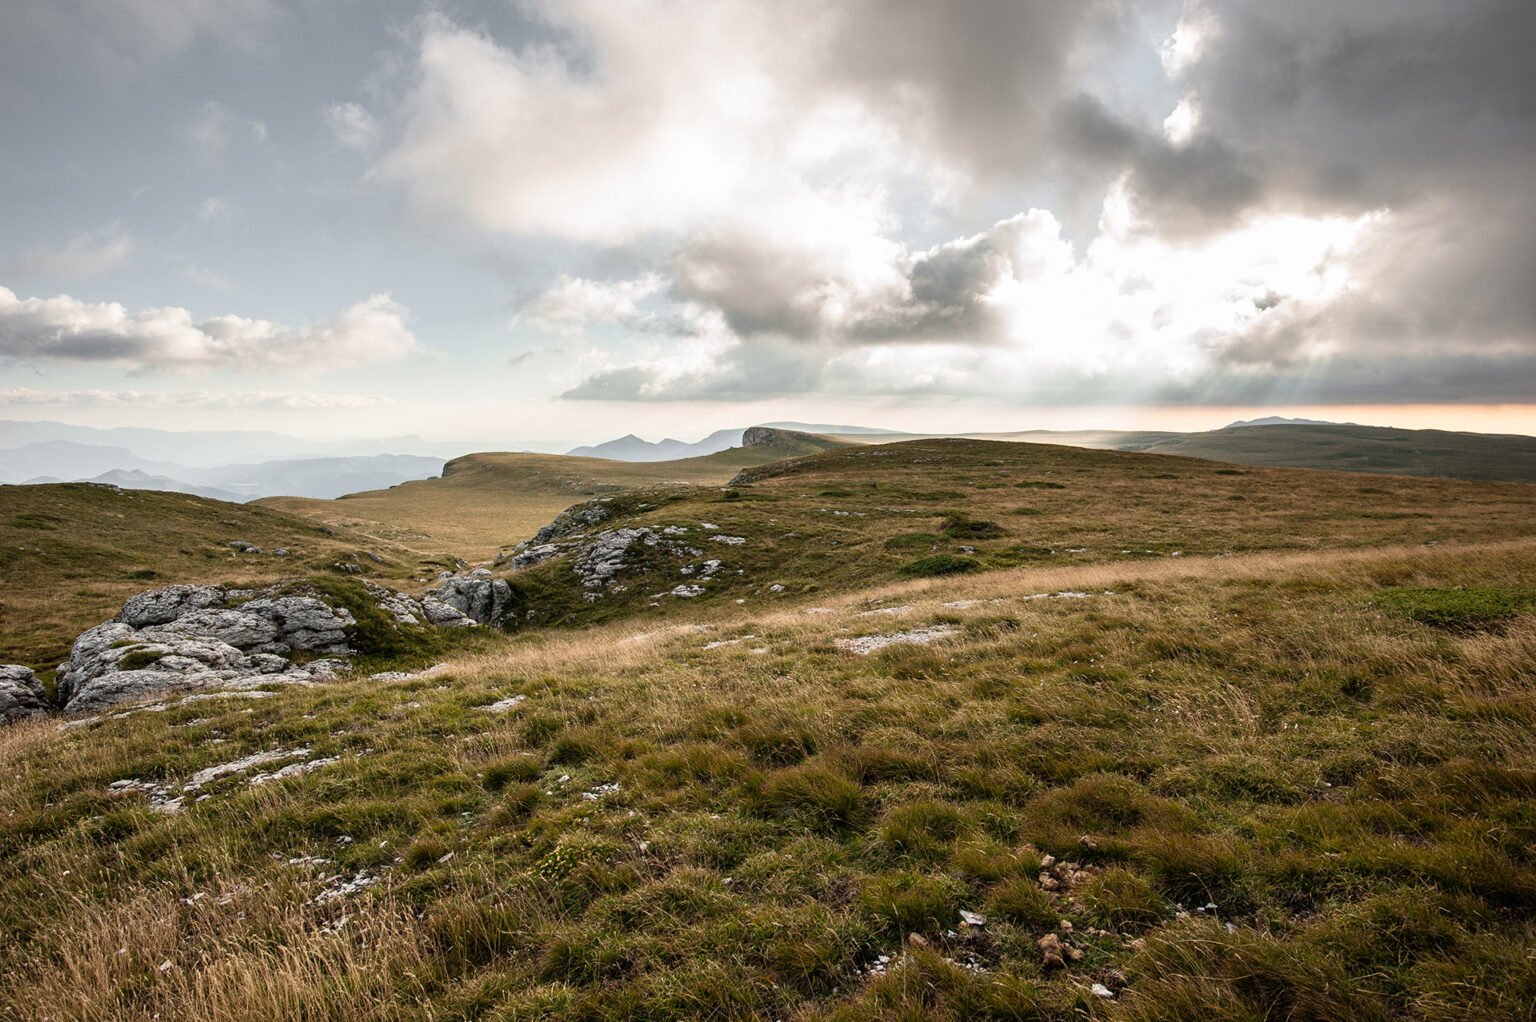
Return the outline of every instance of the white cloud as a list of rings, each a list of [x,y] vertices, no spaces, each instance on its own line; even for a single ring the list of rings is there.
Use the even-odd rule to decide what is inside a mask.
[[[339,143],[345,147],[360,151],[370,150],[378,141],[382,131],[376,117],[365,108],[353,101],[328,105],[324,111],[326,123]]]
[[[513,321],[514,326],[524,322],[536,328],[569,337],[579,336],[595,325],[619,325],[632,330],[645,330],[655,316],[642,310],[640,304],[663,289],[664,281],[658,274],[650,273],[634,279],[611,282],[604,282],[564,275],[536,298],[522,306]]]
[[[606,361],[563,396],[579,399],[638,400],[748,399],[804,392],[843,396],[939,394],[1055,403],[1129,399],[1170,389],[1221,386],[1223,378],[1278,368],[1258,362],[1234,344],[1284,304],[1288,308],[1322,308],[1346,293],[1361,245],[1386,214],[1345,217],[1265,216],[1236,231],[1195,242],[1169,242],[1143,230],[1122,187],[1106,201],[1101,233],[1080,255],[1066,242],[1054,217],[1040,209],[1021,214],[976,235],[898,257],[893,265],[906,283],[877,302],[830,305],[817,309],[823,343],[791,343],[784,334],[748,338],[732,330],[718,312],[694,310],[696,328],[643,361]],[[1301,341],[1285,355],[1286,371],[1320,364],[1336,353],[1330,343]]]
[[[1072,2],[979,5],[959,16],[937,4],[852,2],[832,6],[804,0],[769,5],[743,0],[698,5],[652,0],[621,6],[599,0],[533,1],[524,8],[545,22],[556,41],[511,48],[438,17],[425,21],[397,144],[380,160],[380,177],[399,183],[426,210],[451,213],[487,230],[614,244],[649,235],[684,235],[699,230],[816,232],[829,221],[844,230],[891,229],[890,191],[898,187],[931,198],[952,195],[972,176],[1015,171],[1041,158],[1035,135],[1082,26],[1109,4]]]
[[[364,408],[392,404],[390,399],[372,395],[258,391],[156,391],[92,389],[88,390],[46,391],[29,388],[0,388],[0,405],[105,408],[207,408],[211,409],[244,408],[295,410]]]
[[[0,286],[0,359],[19,362],[46,361],[113,365],[135,372],[199,373],[219,369],[246,371],[283,370],[303,374],[403,358],[422,349],[406,324],[407,310],[385,295],[375,295],[342,311],[331,320],[298,328],[285,327],[268,321],[227,315],[196,322],[186,308],[154,308],[131,313],[118,303],[89,303],[67,296],[20,299],[9,289]]]
[[[24,251],[11,269],[20,275],[75,279],[85,279],[99,277],[123,266],[133,254],[136,244],[135,239],[116,223],[98,230],[81,233],[60,247],[34,246]]]
[[[222,163],[236,147],[263,144],[268,136],[268,128],[263,121],[241,118],[219,101],[208,101],[203,104],[186,128],[186,138],[193,151],[204,163],[214,165]]]

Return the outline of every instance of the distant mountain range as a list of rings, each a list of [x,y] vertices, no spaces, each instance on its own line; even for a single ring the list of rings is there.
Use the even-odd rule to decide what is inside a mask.
[[[1227,425],[1224,429],[1230,429],[1247,427],[1277,425],[1342,425],[1353,426],[1355,423],[1339,423],[1328,420],[1320,420],[1304,418],[1291,418],[1280,416],[1268,416],[1249,420],[1239,420]]]
[[[742,436],[747,427],[716,430],[698,442],[690,443],[670,438],[653,442],[644,440],[632,434],[592,446],[577,447],[567,452],[571,456],[600,458],[628,462],[646,462],[667,461],[709,455],[742,445]],[[771,422],[758,425],[815,434],[867,435],[882,434],[890,431],[870,427],[790,422]]]
[[[56,440],[27,444],[11,450],[0,450],[0,483],[23,484],[69,481],[104,483],[128,489],[148,489],[187,493],[219,500],[240,501],[279,495],[330,498],[364,490],[380,489],[441,474],[443,458],[395,454],[274,460],[200,467],[145,459],[129,449]]]

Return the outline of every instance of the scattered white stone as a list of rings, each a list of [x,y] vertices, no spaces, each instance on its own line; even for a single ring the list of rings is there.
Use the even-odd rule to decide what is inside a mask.
[[[526,695],[518,694],[497,701],[493,703],[480,706],[476,708],[489,713],[504,713],[516,707],[526,701]]]
[[[1115,995],[1112,990],[1100,983],[1096,982],[1092,984],[1091,990],[1092,994],[1098,997],[1108,999],[1113,999]]]
[[[911,605],[901,605],[899,606],[884,608],[879,608],[860,612],[858,616],[865,617],[880,615],[897,615],[914,609]]]
[[[701,595],[706,591],[701,585],[681,584],[670,591],[668,595],[680,598],[693,598]]]
[[[607,795],[615,793],[620,790],[620,785],[616,782],[612,782],[598,785],[587,791],[583,792],[582,798],[587,801],[596,801]]]
[[[322,904],[337,899],[354,895],[379,882],[380,878],[365,872],[360,872],[350,878],[344,878],[342,874],[328,879],[329,885],[310,900],[310,904],[315,905]]]
[[[1090,593],[1078,591],[1062,591],[1058,592],[1033,594],[1020,597],[1021,601],[1029,601],[1045,599],[1086,599],[1092,597]]]
[[[775,593],[780,593],[786,591],[786,587],[784,585],[775,583],[769,586],[769,591]]]
[[[704,530],[711,531],[718,530],[719,526],[713,523],[707,522],[701,522],[700,525]]]
[[[710,541],[721,543],[728,545],[744,545],[747,541],[745,537],[726,535],[715,535],[710,537]]]
[[[251,786],[257,786],[272,781],[285,779],[304,775],[326,766],[334,764],[340,761],[339,757],[324,757],[308,761],[290,764],[270,773],[262,773],[254,776],[247,782]]]
[[[240,759],[206,768],[194,774],[182,788],[187,791],[195,790],[221,777],[246,771],[255,767],[282,760],[309,756],[311,750],[305,746],[289,750],[276,750],[255,753]]]
[[[867,636],[856,638],[841,638],[834,640],[834,645],[843,650],[859,655],[866,655],[893,645],[906,644],[926,645],[954,634],[956,630],[952,626],[936,625],[904,632]]]
[[[986,925],[988,920],[984,914],[961,910],[960,915],[962,922],[971,927],[982,927]]]
[[[423,678],[430,678],[446,672],[450,669],[447,663],[438,663],[422,670],[413,672],[401,671],[389,671],[376,673],[369,676],[369,680],[376,682],[394,682],[412,680]]]

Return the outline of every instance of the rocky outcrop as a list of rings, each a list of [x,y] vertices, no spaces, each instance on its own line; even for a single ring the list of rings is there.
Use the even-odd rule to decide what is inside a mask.
[[[428,620],[437,625],[453,627],[499,624],[509,611],[512,600],[512,591],[506,580],[492,577],[488,571],[480,569],[465,576],[455,576],[444,581],[442,585],[424,594],[421,606]]]
[[[308,684],[334,677],[349,667],[344,659],[321,659],[298,665],[289,658],[296,654],[327,654],[343,657],[353,652],[347,639],[356,622],[347,608],[333,605],[317,594],[280,586],[261,591],[200,585],[175,585],[131,596],[114,619],[79,635],[57,677],[57,697],[67,712],[91,712],[170,691],[205,689],[229,690],[276,684]],[[425,616],[419,603],[407,595],[369,583],[366,590],[397,623],[415,624]]]
[[[0,665],[0,721],[8,722],[44,714],[48,708],[46,693],[42,685],[32,670],[22,665]]]
[[[555,540],[582,533],[610,518],[615,512],[612,498],[604,498],[568,508],[539,531],[525,546],[536,547],[551,543]]]
[[[226,598],[225,591],[220,587],[201,585],[172,585],[130,597],[125,603],[115,620],[136,628],[168,623],[192,611],[223,605]]]
[[[620,572],[630,548],[637,544],[656,548],[662,537],[652,528],[622,528],[598,533],[589,544],[582,547],[575,558],[575,566],[582,588],[589,591],[600,590],[614,579]]]

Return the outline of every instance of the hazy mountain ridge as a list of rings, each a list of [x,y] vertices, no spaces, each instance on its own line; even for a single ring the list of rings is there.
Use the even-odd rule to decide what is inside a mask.
[[[569,456],[598,458],[634,462],[668,461],[714,454],[743,444],[743,435],[749,427],[716,430],[697,442],[690,443],[670,438],[652,442],[631,434],[595,445],[575,447],[568,452]],[[882,435],[891,431],[873,427],[780,421],[757,424],[763,427],[813,434],[864,435]]]
[[[10,450],[0,450],[0,484],[31,484],[67,481],[104,483],[130,489],[149,489],[192,494],[231,502],[280,495],[333,498],[352,492],[389,487],[407,481],[430,478],[442,472],[443,458],[396,454],[259,461],[203,467],[147,459],[126,448],[84,444],[72,441],[39,441]]]

